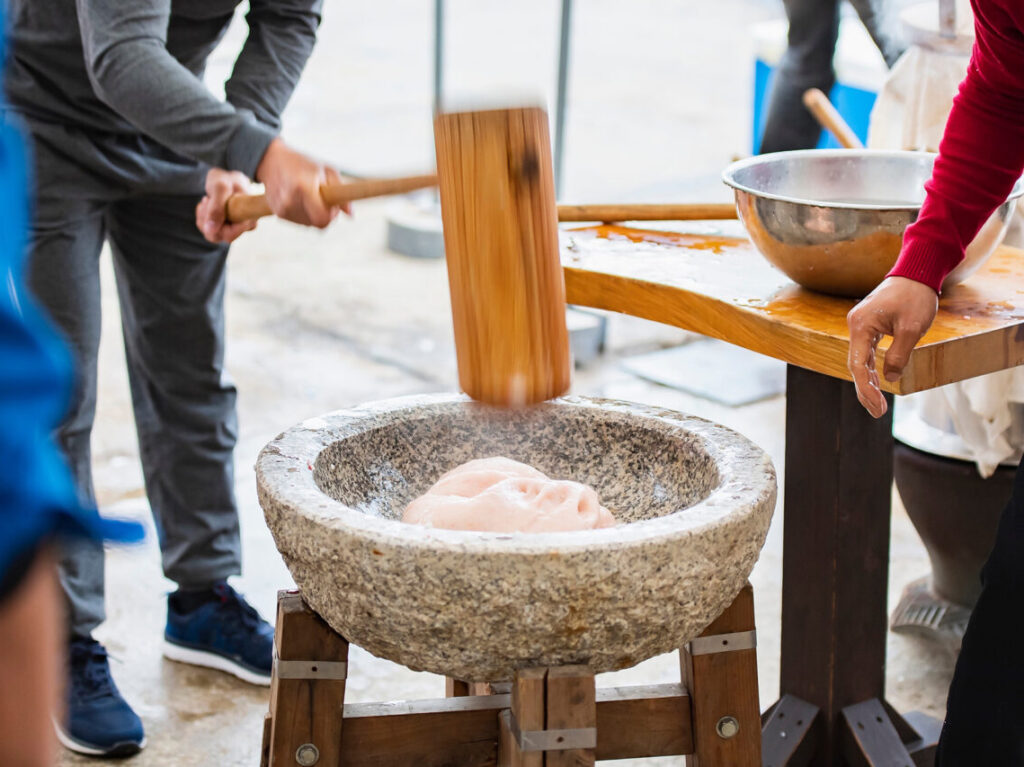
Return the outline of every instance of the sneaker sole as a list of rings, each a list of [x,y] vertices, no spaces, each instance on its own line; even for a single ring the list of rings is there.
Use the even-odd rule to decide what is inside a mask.
[[[170,660],[188,664],[217,670],[228,673],[250,684],[261,686],[270,686],[272,676],[259,674],[238,664],[230,659],[215,653],[181,646],[165,639],[163,645],[163,655]]]
[[[128,740],[106,748],[77,740],[68,733],[58,724],[54,721],[54,727],[59,742],[67,749],[79,754],[96,757],[117,758],[130,757],[140,752],[145,746],[147,742],[145,736],[139,744]]]

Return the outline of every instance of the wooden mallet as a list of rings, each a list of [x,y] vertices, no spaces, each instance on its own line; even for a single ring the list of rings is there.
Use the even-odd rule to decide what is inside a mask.
[[[547,114],[540,107],[441,114],[435,118],[435,142],[444,238],[449,278],[460,387],[473,399],[497,406],[520,406],[538,403],[561,395],[569,389],[571,366],[563,274],[559,256],[556,206]]]
[[[520,406],[538,403],[565,394],[571,382],[571,355],[565,317],[565,289],[558,244],[558,221],[670,220],[735,218],[734,205],[556,205],[547,115],[540,107],[441,114],[434,121],[438,175],[362,180],[321,187],[323,199],[331,205],[439,185],[460,385],[473,399],[498,406]],[[229,221],[251,220],[271,213],[264,195],[235,195],[227,201]]]

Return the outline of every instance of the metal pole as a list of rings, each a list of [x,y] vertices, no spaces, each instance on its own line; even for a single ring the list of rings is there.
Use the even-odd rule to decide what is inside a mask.
[[[568,73],[571,24],[572,0],[562,0],[559,56],[555,118],[554,155],[554,168],[556,196],[561,198],[562,167],[564,138],[564,130],[566,106],[566,96]]]
[[[434,46],[434,71],[433,94],[433,110],[435,115],[440,112],[441,106],[443,78],[444,16],[444,0],[435,0],[434,7],[434,25],[435,29]]]
[[[402,207],[393,207],[389,213],[387,224],[387,244],[389,249],[400,254],[418,258],[444,258],[444,250],[439,207],[439,192],[435,187],[430,196],[424,195],[420,201],[407,200]],[[444,0],[434,0],[434,29],[432,109],[435,116],[441,111],[443,96]],[[433,157],[434,150],[431,131],[428,156]]]

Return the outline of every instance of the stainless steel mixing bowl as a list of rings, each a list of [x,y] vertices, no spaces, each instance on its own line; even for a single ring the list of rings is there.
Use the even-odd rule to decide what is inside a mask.
[[[755,156],[732,164],[723,173],[723,182],[734,188],[738,213],[753,243],[766,259],[800,285],[820,292],[859,298],[870,292],[892,268],[899,254],[905,229],[916,220],[925,196],[924,183],[930,178],[935,154],[921,152],[856,149],[802,150]],[[968,247],[965,260],[947,277],[945,285],[961,282],[980,267],[1002,241],[1018,198],[1024,193],[1024,180],[1018,180],[1006,202],[995,211]]]

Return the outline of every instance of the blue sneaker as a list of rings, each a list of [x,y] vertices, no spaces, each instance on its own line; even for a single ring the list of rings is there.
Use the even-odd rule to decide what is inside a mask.
[[[99,757],[127,757],[137,753],[146,745],[142,722],[121,695],[111,676],[107,653],[103,646],[91,638],[74,638],[70,644],[70,664],[67,723],[56,725],[58,738],[65,747],[80,754]]]
[[[176,610],[173,598],[168,600],[168,613],[163,651],[164,656],[172,660],[225,671],[249,683],[266,686],[270,684],[273,652],[273,628],[227,583],[222,582],[214,586],[209,600],[187,612]]]

